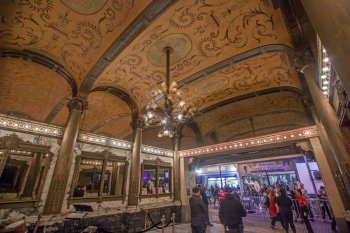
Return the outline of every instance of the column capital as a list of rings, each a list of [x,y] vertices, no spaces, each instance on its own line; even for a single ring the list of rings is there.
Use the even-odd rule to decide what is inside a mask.
[[[307,51],[303,50],[304,51],[296,51],[292,56],[293,62],[297,70],[303,73],[303,69],[307,66],[315,62],[310,52],[306,50]]]
[[[133,130],[138,129],[143,129],[143,128],[145,125],[144,119],[140,117],[136,117],[138,118],[133,119],[132,124],[131,122]]]
[[[74,109],[76,110],[80,110],[82,112],[87,109],[88,105],[88,102],[84,99],[79,98],[75,97],[74,97],[68,102],[67,107],[68,107],[70,112]]]

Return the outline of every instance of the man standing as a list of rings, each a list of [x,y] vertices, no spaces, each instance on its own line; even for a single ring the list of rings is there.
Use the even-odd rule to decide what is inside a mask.
[[[281,189],[280,192],[280,196],[278,196],[276,202],[279,208],[279,212],[283,220],[283,228],[284,228],[286,233],[290,232],[289,231],[289,225],[294,233],[296,233],[296,229],[293,220],[293,214],[292,209],[293,203],[291,199],[286,195],[286,191],[283,189]]]
[[[199,187],[200,189],[200,193],[203,201],[206,207],[206,215],[205,213],[206,221],[207,225],[212,226],[214,225],[210,223],[209,216],[209,209],[208,211],[209,201],[207,197],[206,190],[206,188],[204,187]]]
[[[243,233],[243,222],[242,217],[245,217],[247,213],[242,204],[239,200],[235,198],[235,196],[231,193],[231,189],[229,189],[227,195],[226,193],[225,198],[220,205],[219,211],[219,215],[220,223],[224,225],[225,229],[225,232],[239,233]]]
[[[192,190],[193,194],[189,201],[191,212],[191,225],[192,233],[205,233],[206,229],[206,213],[207,209],[206,206],[201,198],[200,189],[201,188],[195,187]]]

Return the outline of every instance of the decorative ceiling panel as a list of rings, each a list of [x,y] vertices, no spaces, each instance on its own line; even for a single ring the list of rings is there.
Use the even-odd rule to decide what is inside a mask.
[[[85,113],[82,119],[82,130],[86,132],[91,132],[93,133],[98,130],[102,127],[109,124],[109,123],[117,121],[121,119],[124,124],[125,118],[129,118],[129,124],[126,126],[129,126],[132,118],[131,115],[131,111],[128,105],[124,101],[117,97],[111,94],[104,92],[92,92],[88,97],[88,108]],[[113,124],[114,126],[119,127],[124,127],[119,125]]]
[[[72,90],[69,84],[64,78],[54,71],[46,67],[39,64],[24,60],[12,58],[0,58],[1,69],[0,70],[0,86],[2,91],[0,93],[0,113],[13,113],[19,115],[27,116],[34,120],[40,121],[44,122],[48,115],[53,109],[62,99],[71,97]]]
[[[239,63],[231,65],[219,71],[191,83],[181,90],[185,93],[182,98],[185,100],[191,100],[192,106],[202,109],[231,98],[263,90],[286,87],[291,88],[302,89],[301,85],[297,76],[295,69],[288,64],[286,54],[282,52],[275,52],[260,55]]]
[[[69,115],[69,110],[67,106],[63,106],[55,117],[52,121],[51,123],[55,125],[63,126],[67,126],[66,125]]]
[[[159,130],[159,128],[151,128],[147,129],[144,129],[142,132],[142,144],[147,145],[153,145],[151,146],[167,149],[172,149],[172,138],[166,137],[157,137]]]
[[[6,0],[1,2],[0,14],[2,21],[0,25],[0,47],[21,50],[25,49],[37,52],[52,58],[63,65],[75,78],[78,85],[82,82],[88,72],[106,50],[113,42],[127,27],[151,1],[149,0],[138,1],[136,5],[133,0],[87,0],[83,1],[53,0],[39,0],[35,1],[19,0],[14,1]]]
[[[202,134],[205,135],[209,133],[217,127],[223,125],[227,122],[233,122],[242,119],[248,118],[252,116],[260,115],[264,115],[273,112],[279,112],[292,111],[302,113],[300,114],[306,113],[302,104],[300,95],[293,92],[279,92],[277,93],[272,93],[246,99],[219,107],[202,115],[198,116],[195,120],[201,130]]]
[[[183,127],[183,128],[181,132],[182,137],[181,138],[181,150],[185,149],[192,148],[200,146],[201,145],[197,145],[196,136],[195,132],[190,128],[187,126]]]
[[[242,139],[249,137],[261,136],[268,132],[268,134],[273,133],[279,132],[285,130],[289,130],[297,128],[305,127],[309,125],[309,121],[305,113],[299,112],[294,112],[289,111],[285,112],[281,112],[269,113],[265,115],[260,115],[252,116],[242,120],[235,121],[231,123],[225,124],[216,128],[215,133],[217,137],[219,142],[226,142],[226,141]]]
[[[110,121],[105,123],[100,127],[96,129],[93,133],[101,134],[110,136],[111,137],[115,137],[121,139],[122,139],[131,134],[132,134],[131,119],[131,115],[129,114],[118,114],[117,117],[113,117]]]
[[[152,24],[111,63],[95,83],[95,87],[103,85],[120,86],[126,89],[129,93],[138,103],[140,110],[149,99],[149,90],[160,82],[165,80],[165,52],[162,57],[162,47],[169,46],[173,47],[174,51],[171,56],[172,63],[171,70],[171,79],[178,82],[214,64],[261,46],[273,44],[280,44],[291,46],[291,42],[279,9],[274,9],[268,1],[252,0],[247,1],[235,0],[210,0],[194,1],[180,0]],[[249,92],[250,87],[240,92]],[[224,85],[226,80],[221,80],[220,84]],[[199,91],[202,95],[205,93]]]

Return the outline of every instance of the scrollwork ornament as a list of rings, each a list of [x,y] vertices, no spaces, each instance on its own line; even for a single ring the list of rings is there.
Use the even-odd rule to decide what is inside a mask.
[[[24,141],[21,139],[15,134],[11,134],[11,135],[0,138],[0,143],[1,147],[4,147],[8,149],[16,149],[19,145],[19,143],[23,143]]]

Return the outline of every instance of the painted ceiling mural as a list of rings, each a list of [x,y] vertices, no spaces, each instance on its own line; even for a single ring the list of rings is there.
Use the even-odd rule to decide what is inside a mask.
[[[178,2],[166,12],[154,23],[149,27],[112,63],[107,68],[96,82],[95,86],[105,85],[118,86],[125,88],[138,103],[141,109],[149,100],[148,91],[157,84],[165,80],[165,55],[162,51],[164,47],[169,46],[175,50],[171,56],[171,79],[178,82],[195,73],[202,70],[211,65],[258,47],[271,44],[280,44],[291,46],[287,30],[283,22],[279,9],[275,9],[266,1],[255,0],[245,1],[238,0],[232,1],[225,0],[217,1],[191,1],[183,0]]]
[[[20,50],[26,49],[43,54],[57,61],[65,67],[71,74],[75,78],[78,85],[83,81],[87,73],[116,38],[137,16],[151,1],[147,0],[138,1],[136,5],[133,0],[113,0],[109,1],[103,0],[69,1],[67,0],[39,0],[35,1],[19,0],[5,0],[1,2],[0,14],[2,21],[0,25],[0,44],[1,48]]]
[[[0,113],[14,114],[18,116],[25,116],[32,120],[41,121],[45,121],[46,117],[50,114],[51,110],[64,99],[69,99],[71,95],[71,89],[68,83],[57,73],[41,65],[29,61],[12,58],[0,58],[1,69],[0,70],[0,85],[1,89],[0,108]]]
[[[89,104],[88,109],[83,117],[81,130],[94,133],[97,132],[102,132],[107,134],[110,136],[116,133],[131,134],[131,128],[130,126],[131,122],[131,111],[128,105],[122,100],[111,94],[104,92],[94,92],[89,95],[88,100]],[[110,126],[115,120],[119,122],[119,125],[114,124],[114,127],[111,129],[106,129],[105,125],[107,124]],[[124,123],[123,125],[119,121],[119,120]],[[103,113],[101,113],[101,109],[103,109]],[[114,133],[110,133],[114,131]]]
[[[211,131],[217,127],[221,127],[228,123],[248,118],[255,116],[259,116],[274,113],[281,113],[289,111],[305,114],[305,111],[300,98],[299,94],[292,92],[278,92],[250,98],[232,103],[208,112],[194,119],[199,126],[203,135],[207,135]]]
[[[286,87],[298,89],[302,88],[294,68],[290,67],[286,60],[286,54],[282,52],[273,52],[256,56],[248,60],[234,64],[207,76],[206,77],[195,81],[183,88],[184,95],[183,99],[192,99],[192,106],[202,109],[204,108],[231,98],[259,91],[281,87]]]
[[[143,22],[148,25],[127,44],[123,44],[124,48],[96,78],[92,86],[93,92],[87,93],[88,108],[82,117],[81,130],[128,140],[132,139],[131,121],[135,109],[142,110],[151,98],[150,91],[165,80],[165,58],[164,47],[172,47],[170,74],[171,80],[182,84],[183,99],[198,109],[198,114],[191,126],[184,126],[182,145],[187,148],[195,147],[199,137],[206,144],[238,139],[306,126],[310,124],[302,103],[301,94],[303,90],[294,67],[290,62],[290,53],[294,48],[280,8],[272,5],[271,0],[175,0],[167,8],[151,21]],[[150,0],[86,0],[82,1],[60,0],[5,0],[1,2],[0,14],[2,21],[0,27],[0,113],[12,114],[65,127],[69,114],[66,104],[72,97],[70,84],[53,67],[49,68],[28,59],[23,59],[6,57],[1,51],[7,50],[36,53],[48,57],[64,68],[74,79],[78,88],[90,80],[87,75],[97,67],[103,55],[122,34],[134,20],[145,19],[139,16],[150,9],[154,2]],[[158,128],[143,129],[143,144],[171,149],[171,139],[157,137]],[[112,94],[109,90],[123,93],[118,96]],[[218,69],[212,69],[219,64],[226,64]],[[278,45],[278,49],[262,50]],[[131,110],[130,105],[133,101],[137,104]]]

